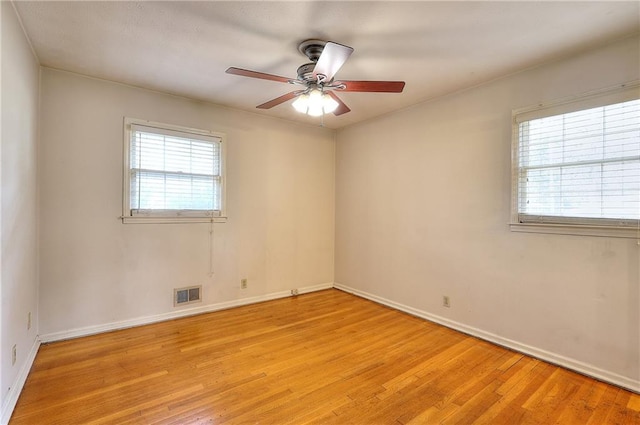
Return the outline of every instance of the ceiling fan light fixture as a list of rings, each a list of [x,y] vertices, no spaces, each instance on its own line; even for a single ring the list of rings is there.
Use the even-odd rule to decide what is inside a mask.
[[[307,115],[315,117],[322,116],[324,112],[323,113],[323,109],[321,105],[314,104],[310,104],[308,109],[307,111]]]
[[[304,113],[306,114],[308,109],[309,101],[309,95],[305,93],[299,96],[298,97],[292,104],[292,105],[297,112]]]
[[[324,94],[322,99],[324,112],[327,113],[331,113],[335,111],[339,105],[340,104],[329,95],[325,94]]]
[[[314,89],[307,93],[300,95],[292,105],[298,112],[313,116],[322,116],[320,115],[331,113],[336,110],[339,104],[330,96],[317,89]]]

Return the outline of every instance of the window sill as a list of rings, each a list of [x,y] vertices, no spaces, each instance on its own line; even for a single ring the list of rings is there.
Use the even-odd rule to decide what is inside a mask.
[[[124,217],[120,217],[124,224],[174,224],[197,223],[224,223],[227,221],[227,217],[179,217],[157,216],[154,217],[150,216],[128,216]]]
[[[554,224],[526,223],[510,223],[510,230],[514,232],[537,233],[556,234],[586,236],[628,238],[633,239],[640,238],[640,232],[637,228],[627,227],[600,226],[578,225]]]

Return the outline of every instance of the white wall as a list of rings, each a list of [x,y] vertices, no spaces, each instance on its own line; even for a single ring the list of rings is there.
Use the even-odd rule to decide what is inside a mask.
[[[336,283],[372,297],[430,315],[485,336],[523,348],[640,390],[640,263],[640,247],[635,240],[610,238],[521,233],[509,231],[510,189],[511,110],[640,78],[639,39],[635,37],[385,116],[338,131],[336,146]],[[451,308],[442,307],[442,295],[451,296]]]
[[[63,333],[80,328],[92,328],[143,317],[153,317],[180,310],[172,305],[173,287],[203,284],[203,306],[266,295],[297,288],[333,282],[335,140],[333,132],[324,128],[300,125],[150,91],[43,68],[41,80],[40,199],[40,294],[41,334]],[[122,212],[122,176],[123,120],[125,116],[227,133],[227,202],[228,222],[214,225],[214,276],[209,276],[209,224],[122,224],[118,218]],[[248,278],[248,289],[240,289],[240,278]]]
[[[3,416],[12,409],[18,395],[19,375],[25,378],[30,364],[29,356],[34,352],[37,332],[37,190],[36,161],[39,76],[39,65],[28,44],[11,3],[3,1],[1,7],[1,126],[0,152],[1,212],[0,236],[1,241],[0,260],[1,313],[0,385]],[[14,344],[17,349],[17,362],[12,366],[11,350]],[[28,312],[32,313],[32,328],[27,330]]]

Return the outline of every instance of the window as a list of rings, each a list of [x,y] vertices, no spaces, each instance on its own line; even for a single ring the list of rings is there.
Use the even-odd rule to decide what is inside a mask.
[[[216,133],[133,119],[125,118],[123,222],[207,222],[224,220],[224,135]]]
[[[560,102],[514,113],[513,173],[512,230],[636,237],[640,228],[640,96],[638,85],[634,85],[598,93],[565,102]]]

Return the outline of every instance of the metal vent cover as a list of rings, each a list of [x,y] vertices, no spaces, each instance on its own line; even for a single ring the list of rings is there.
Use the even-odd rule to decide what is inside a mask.
[[[174,306],[183,305],[202,301],[201,300],[202,285],[194,286],[178,288],[174,288]]]

